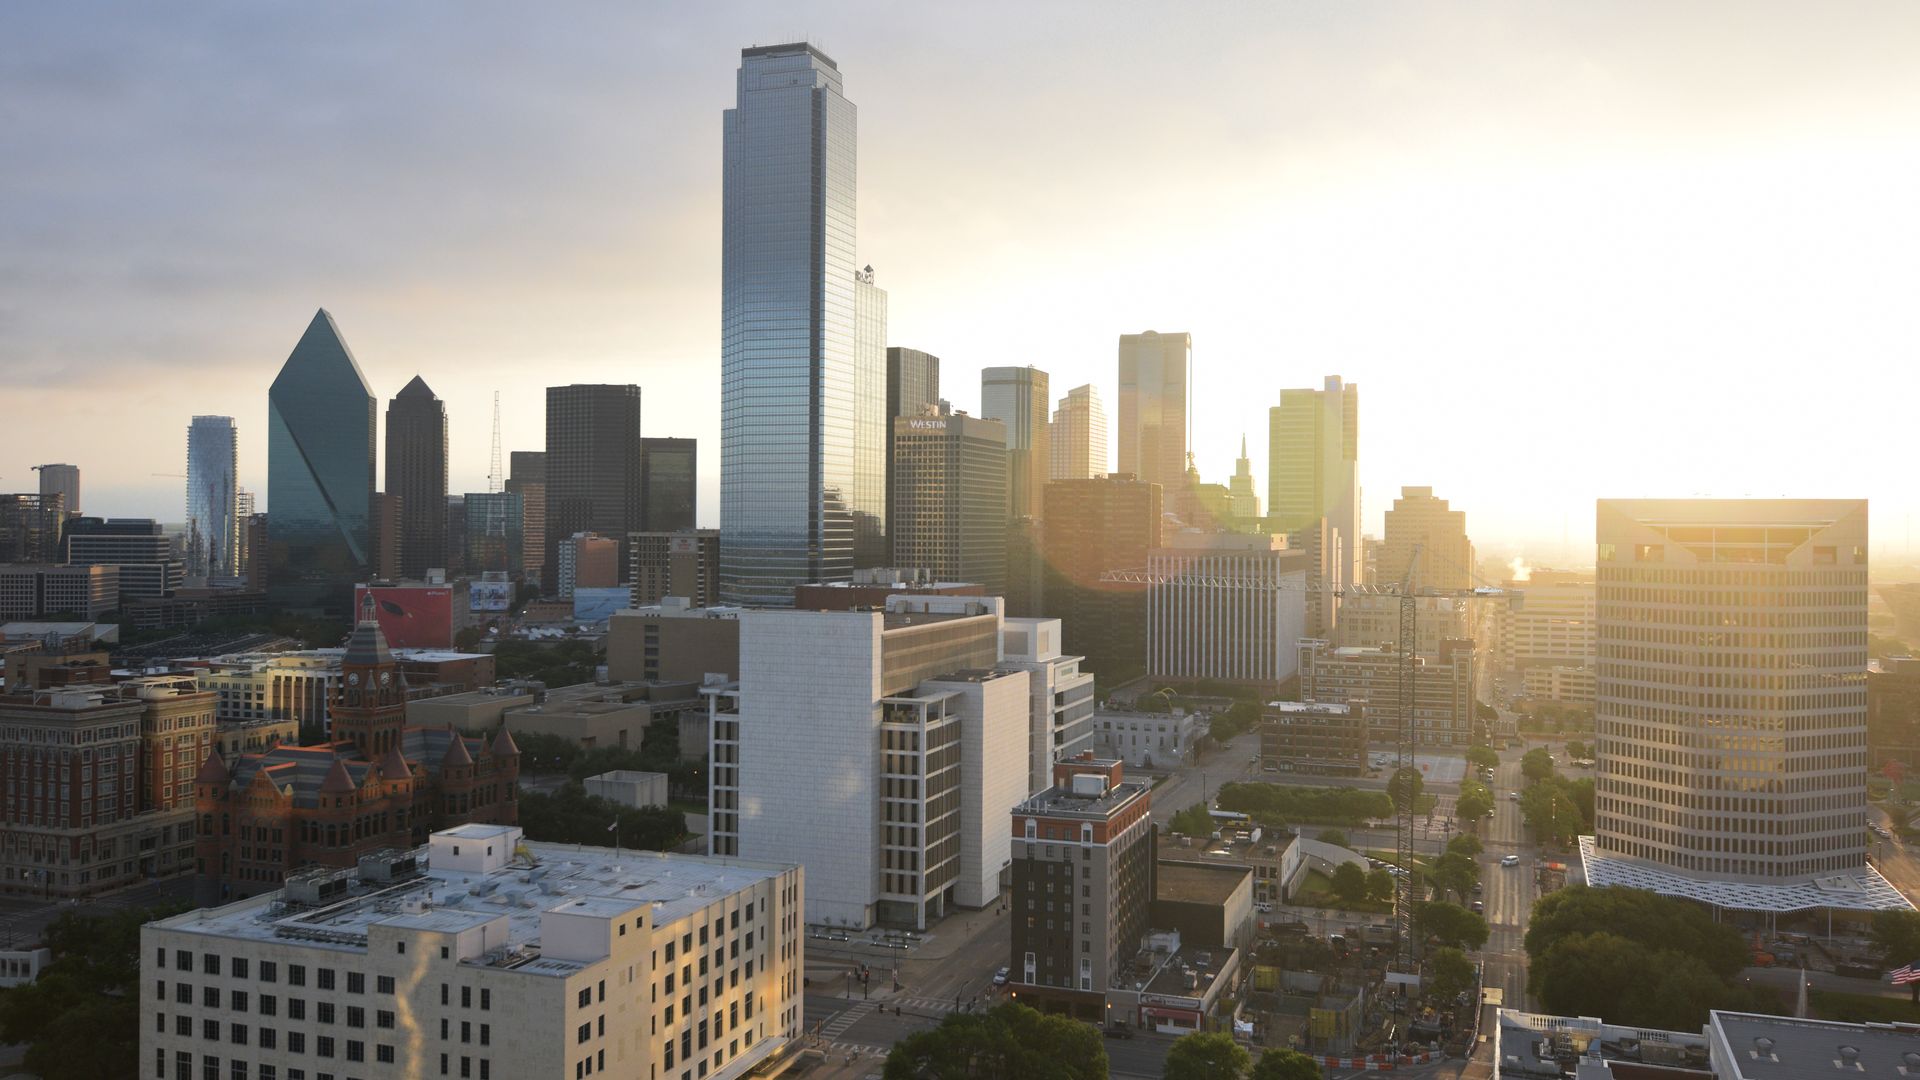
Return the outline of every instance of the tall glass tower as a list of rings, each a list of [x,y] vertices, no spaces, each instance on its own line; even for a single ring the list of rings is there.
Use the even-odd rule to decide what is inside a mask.
[[[194,579],[234,577],[240,573],[240,540],[237,516],[237,430],[231,416],[193,416],[188,431],[186,509],[186,535],[187,575]]]
[[[723,113],[721,592],[725,602],[786,606],[796,584],[850,579],[855,560],[855,515],[885,519],[884,459],[862,466],[861,453],[884,455],[886,414],[884,351],[860,347],[858,317],[865,307],[856,255],[856,109],[841,93],[841,76],[834,61],[811,45],[800,43],[744,49],[738,74],[736,105]]]
[[[328,312],[319,310],[272,384],[269,393],[269,591],[275,601],[287,607],[349,618],[353,586],[368,570],[369,516],[374,488],[376,402],[360,370]]]

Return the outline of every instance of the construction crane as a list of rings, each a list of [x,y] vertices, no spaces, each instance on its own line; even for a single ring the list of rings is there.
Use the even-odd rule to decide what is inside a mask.
[[[1112,570],[1099,576],[1102,582],[1232,589],[1262,589],[1333,597],[1391,596],[1398,597],[1397,686],[1400,714],[1396,777],[1415,768],[1416,729],[1415,720],[1418,600],[1430,598],[1455,599],[1499,599],[1513,595],[1509,590],[1487,585],[1459,588],[1413,587],[1416,570],[1425,554],[1423,544],[1414,546],[1405,576],[1396,587],[1310,584],[1298,589],[1276,584],[1272,580],[1180,571]],[[1401,873],[1395,875],[1394,919],[1397,942],[1394,969],[1408,976],[1418,975],[1412,921],[1414,903],[1412,862],[1416,815],[1411,785],[1403,782],[1396,806],[1396,857]],[[1478,578],[1469,567],[1465,569],[1469,578]]]

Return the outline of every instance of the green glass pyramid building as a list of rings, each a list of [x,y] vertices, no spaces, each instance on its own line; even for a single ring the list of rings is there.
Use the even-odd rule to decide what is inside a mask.
[[[353,585],[367,574],[375,459],[376,411],[374,396],[331,315],[324,308],[317,312],[271,386],[269,394],[268,587],[273,600],[286,608],[339,617],[350,616]]]

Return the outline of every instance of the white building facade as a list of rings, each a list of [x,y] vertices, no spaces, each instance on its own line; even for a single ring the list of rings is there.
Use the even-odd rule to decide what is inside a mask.
[[[1037,793],[1052,784],[1052,762],[1070,758],[1091,747],[1092,719],[1096,704],[1093,673],[1080,671],[1081,657],[1061,654],[1062,629],[1060,620],[1043,618],[1006,618],[1002,630],[1002,665],[1027,671],[1030,678],[1031,705],[1028,782],[1025,796]]]
[[[1171,535],[1169,546],[1149,552],[1147,668],[1156,677],[1276,684],[1293,676],[1297,663],[1296,643],[1305,633],[1307,594],[1307,555],[1285,549],[1282,538],[1257,534],[1184,532]]]

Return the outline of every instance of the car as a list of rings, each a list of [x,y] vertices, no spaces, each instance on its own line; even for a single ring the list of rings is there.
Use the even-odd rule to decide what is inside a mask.
[[[1484,913],[1485,906],[1483,901],[1476,899],[1471,902],[1471,910],[1475,913]]]
[[[1273,909],[1272,903],[1261,901],[1263,902],[1256,902],[1254,906],[1256,911],[1262,913],[1271,913]]]
[[[1104,1030],[1105,1037],[1112,1039],[1131,1039],[1134,1031],[1130,1025],[1115,1022],[1108,1025]]]
[[[1521,794],[1517,791],[1511,791],[1509,794],[1509,800],[1516,802],[1521,800]]]
[[[1520,865],[1520,856],[1510,854],[1503,857],[1500,861],[1502,866],[1507,867],[1512,867]]]
[[[1009,976],[1009,967],[1002,966],[997,969],[992,979],[993,986],[1002,986],[1007,984]]]
[[[1483,883],[1476,881],[1471,891],[1474,896],[1481,896],[1484,892],[1484,887]]]

